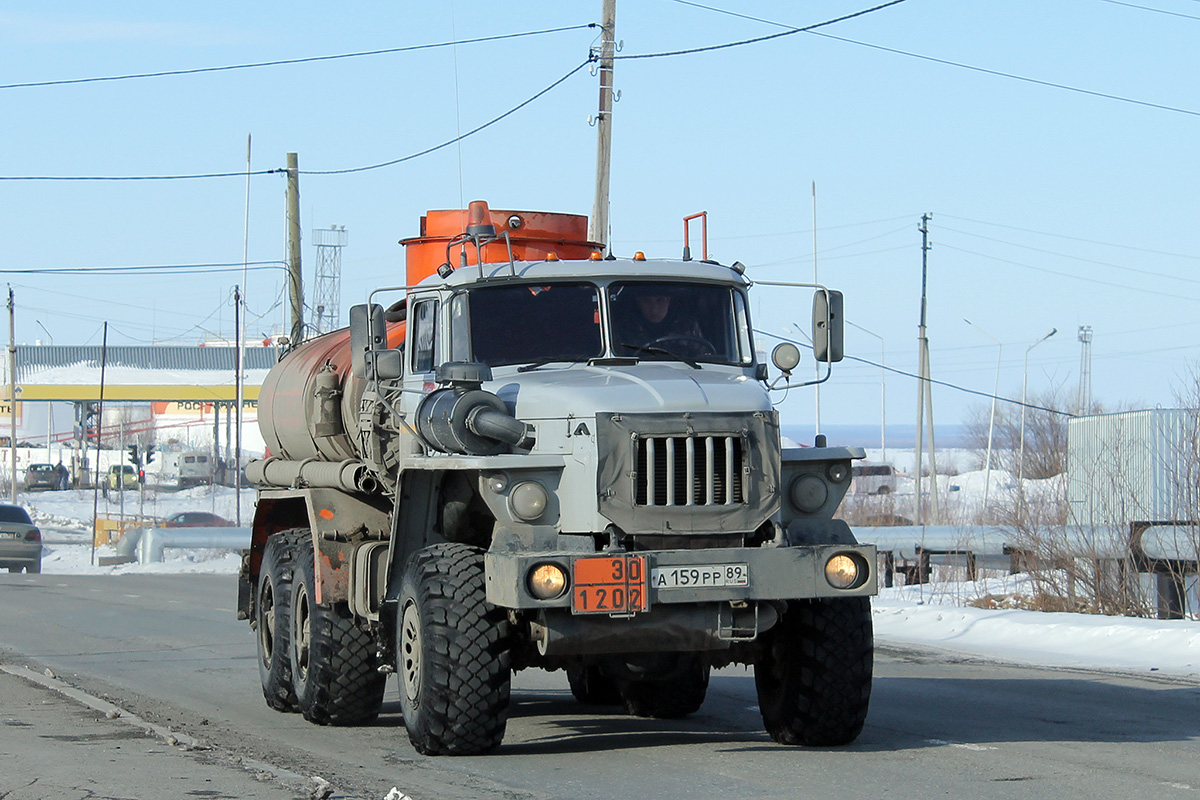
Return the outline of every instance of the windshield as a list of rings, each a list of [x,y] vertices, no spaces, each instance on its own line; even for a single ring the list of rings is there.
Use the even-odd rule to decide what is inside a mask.
[[[553,283],[541,285],[512,285],[480,288],[471,291],[468,310],[465,295],[458,295],[452,305],[452,320],[456,329],[452,337],[456,345],[465,339],[460,328],[465,316],[469,316],[470,344],[474,360],[493,366],[548,361],[583,361],[603,355],[598,290],[595,285],[584,283]]]
[[[731,364],[752,363],[752,353],[749,340],[749,328],[742,295],[727,286],[674,282],[621,282],[609,286],[609,299],[612,316],[614,354],[621,356],[632,356],[640,358],[670,357]]]

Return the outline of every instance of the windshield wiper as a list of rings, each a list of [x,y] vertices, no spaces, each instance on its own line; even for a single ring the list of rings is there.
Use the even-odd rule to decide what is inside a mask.
[[[636,345],[625,343],[620,343],[621,347],[627,348],[637,352],[646,353],[653,355],[664,356],[670,359],[678,360],[697,370],[701,369],[700,365],[697,361],[670,350],[661,347]]]
[[[572,361],[572,358],[560,356],[551,356],[542,358],[530,363],[517,368],[517,372],[522,373],[534,370],[553,362]]]

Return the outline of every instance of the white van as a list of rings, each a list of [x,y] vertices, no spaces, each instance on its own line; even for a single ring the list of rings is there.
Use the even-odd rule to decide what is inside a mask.
[[[870,494],[887,495],[895,492],[897,479],[894,467],[889,464],[861,464],[852,467],[852,481],[851,492],[858,494]]]

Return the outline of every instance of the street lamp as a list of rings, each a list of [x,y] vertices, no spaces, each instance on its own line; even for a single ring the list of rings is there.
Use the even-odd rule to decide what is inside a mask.
[[[1019,486],[1023,492],[1023,483],[1024,461],[1027,384],[1028,358],[1032,349],[1052,336],[1058,331],[1053,327],[1049,332],[1030,345],[1025,352],[1023,372],[1022,402],[1019,459],[1018,472]]]
[[[985,489],[983,507],[985,511],[988,507],[990,488],[990,473],[992,461],[994,427],[997,404],[998,389],[1002,352],[1002,345],[1000,341],[979,326],[964,317],[964,322],[982,333],[997,344],[998,348],[997,362],[990,416],[985,467]]]
[[[886,374],[885,353],[885,346],[883,337],[849,320],[845,320],[847,324],[879,340],[881,348],[881,439],[882,461],[887,463],[886,440],[886,395],[885,378]]]

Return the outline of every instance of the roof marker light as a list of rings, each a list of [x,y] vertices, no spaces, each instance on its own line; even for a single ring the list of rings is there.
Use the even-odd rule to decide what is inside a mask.
[[[633,258],[634,261],[645,261],[646,259],[644,252],[640,251],[635,251]]]

